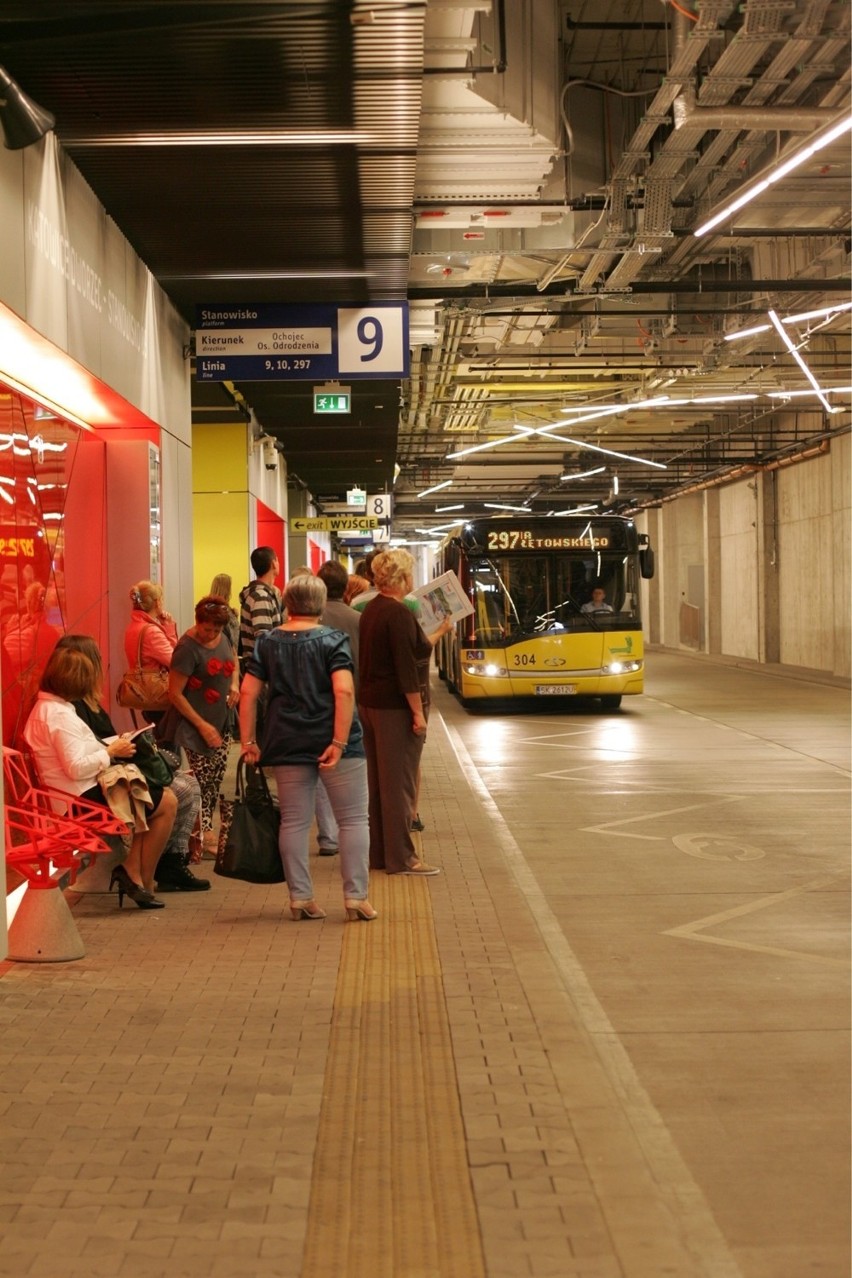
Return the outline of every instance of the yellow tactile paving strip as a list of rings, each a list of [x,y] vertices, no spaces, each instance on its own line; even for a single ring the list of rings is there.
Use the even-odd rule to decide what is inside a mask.
[[[323,1278],[331,1272],[356,1278],[479,1278],[485,1271],[470,1176],[428,884],[424,881],[375,875],[371,889],[373,902],[382,915],[376,924],[354,924],[346,928],[335,998],[308,1216],[302,1278]]]

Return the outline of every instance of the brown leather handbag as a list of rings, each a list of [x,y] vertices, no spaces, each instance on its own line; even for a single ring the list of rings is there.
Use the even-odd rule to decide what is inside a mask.
[[[165,710],[170,704],[168,693],[169,671],[163,667],[155,669],[143,669],[141,663],[142,640],[144,631],[140,628],[136,668],[128,670],[121,679],[116,694],[116,700],[119,706],[130,709],[145,710]]]

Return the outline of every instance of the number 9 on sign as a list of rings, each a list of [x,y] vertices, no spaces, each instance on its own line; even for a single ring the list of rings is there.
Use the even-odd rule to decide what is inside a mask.
[[[399,304],[375,305],[358,308],[338,308],[338,369],[341,374],[369,376],[408,376],[408,349],[405,307]]]

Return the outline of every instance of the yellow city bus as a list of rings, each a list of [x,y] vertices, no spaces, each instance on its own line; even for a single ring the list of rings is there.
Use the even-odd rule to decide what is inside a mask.
[[[653,576],[653,551],[631,521],[622,517],[577,515],[545,517],[518,515],[464,523],[447,535],[439,551],[434,574],[455,570],[474,610],[438,643],[437,658],[440,675],[465,704],[500,698],[551,697],[595,697],[607,709],[618,709],[622,696],[643,692],[644,660],[639,578]]]

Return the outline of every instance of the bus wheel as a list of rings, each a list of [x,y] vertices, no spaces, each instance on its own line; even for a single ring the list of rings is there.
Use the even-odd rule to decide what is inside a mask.
[[[619,709],[623,697],[620,695],[605,695],[600,698],[601,709],[605,711],[615,711]]]

